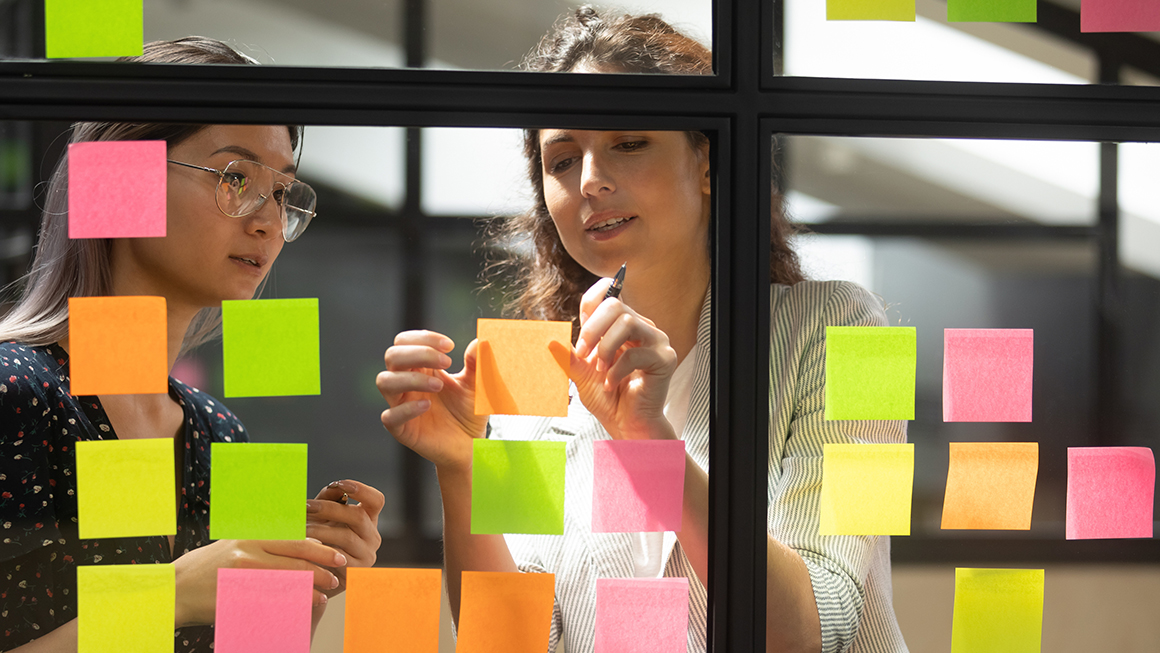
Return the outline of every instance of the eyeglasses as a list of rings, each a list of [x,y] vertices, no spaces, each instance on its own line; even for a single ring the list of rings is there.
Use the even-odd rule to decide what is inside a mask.
[[[218,208],[226,215],[232,217],[242,217],[253,214],[261,208],[269,198],[273,198],[280,210],[284,240],[289,243],[295,240],[304,232],[314,215],[317,198],[315,191],[308,185],[270,167],[252,160],[237,160],[229,162],[222,170],[171,160],[167,161],[171,163],[216,174],[219,178],[215,194]]]

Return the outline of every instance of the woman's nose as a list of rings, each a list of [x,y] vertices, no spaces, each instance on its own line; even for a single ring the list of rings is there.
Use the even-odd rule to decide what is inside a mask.
[[[247,217],[247,226],[249,230],[267,237],[282,235],[282,211],[278,202],[268,195],[256,212]]]
[[[598,157],[590,154],[583,157],[582,165],[581,190],[586,196],[592,196],[614,191],[616,186],[605,162]]]

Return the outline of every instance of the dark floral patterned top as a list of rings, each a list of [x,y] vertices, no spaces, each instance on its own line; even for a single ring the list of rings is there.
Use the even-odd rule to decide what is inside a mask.
[[[60,346],[32,347],[4,342],[0,346],[0,636],[0,651],[7,651],[39,637],[76,618],[76,565],[166,563],[172,562],[167,536],[95,539],[78,538],[74,447],[77,441],[117,439],[97,396],[75,397],[69,394],[68,357]],[[186,421],[184,432],[184,469],[174,551],[177,556],[209,543],[210,442],[248,442],[242,424],[231,412],[209,396],[170,377],[168,394],[182,405]],[[212,651],[213,626],[186,627],[175,632],[176,652]]]

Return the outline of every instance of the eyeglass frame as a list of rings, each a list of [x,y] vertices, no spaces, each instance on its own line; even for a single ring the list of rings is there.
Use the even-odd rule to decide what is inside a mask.
[[[289,176],[259,162],[248,159],[236,159],[229,162],[222,169],[218,169],[174,160],[167,158],[166,162],[194,169],[217,174],[219,178],[219,187],[224,181],[225,171],[232,165],[239,162],[246,162],[255,164],[266,168],[285,177]],[[307,216],[306,222],[308,227],[310,221],[318,214],[314,211],[304,209],[296,206],[283,204],[275,200],[280,210],[280,217],[282,222],[284,242],[292,242],[300,238],[306,227],[297,235],[290,239],[286,232],[288,224],[285,213],[287,206]],[[221,213],[228,217],[239,218],[254,214],[262,208],[270,196],[257,193],[261,199],[253,210],[239,215],[231,215],[224,210],[217,199],[217,192],[215,188],[215,204]],[[295,179],[291,183],[301,184],[315,192],[315,199],[318,195],[309,184]]]

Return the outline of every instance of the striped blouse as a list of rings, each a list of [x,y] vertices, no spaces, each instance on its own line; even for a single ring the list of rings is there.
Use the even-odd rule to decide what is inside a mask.
[[[880,299],[853,283],[804,281],[793,286],[771,285],[771,340],[769,420],[768,530],[773,537],[801,554],[810,574],[820,616],[823,651],[884,652],[907,651],[892,608],[889,537],[819,536],[818,520],[824,443],[900,443],[906,441],[906,421],[823,421],[825,326],[885,326],[885,316]],[[633,577],[634,569],[630,534],[591,532],[593,441],[611,437],[574,395],[566,418],[492,417],[490,438],[564,441],[567,449],[564,535],[506,535],[512,554],[522,571],[556,573],[556,592],[549,651],[555,651],[561,642],[568,653],[592,652],[595,645],[596,579]],[[682,436],[692,460],[709,470],[709,394],[710,372],[710,300],[707,295],[700,314],[697,341],[700,353],[692,382],[688,419]],[[705,651],[707,594],[678,542],[670,544],[665,552],[664,577],[688,577],[690,588],[688,651]]]

